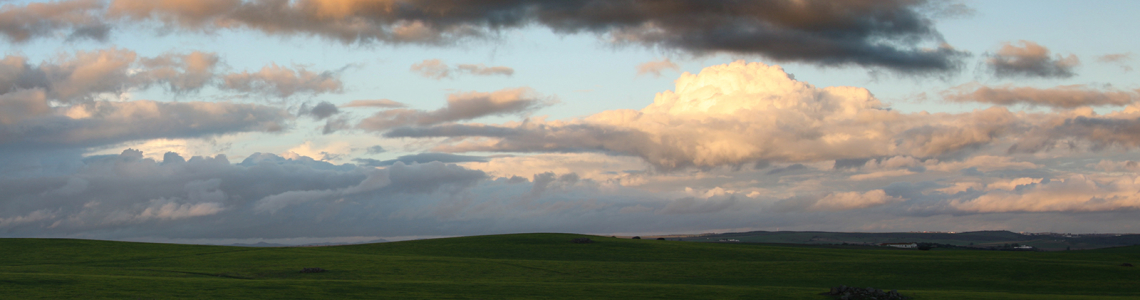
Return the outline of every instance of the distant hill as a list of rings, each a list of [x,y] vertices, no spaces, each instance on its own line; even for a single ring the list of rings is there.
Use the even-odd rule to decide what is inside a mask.
[[[713,234],[680,238],[675,240],[702,242],[715,242],[725,239],[733,239],[745,243],[825,244],[839,244],[874,245],[885,243],[919,242],[952,245],[962,247],[984,249],[998,248],[1008,244],[1028,245],[1045,250],[1066,250],[1093,249],[1134,245],[1140,245],[1140,234],[1084,234],[1080,235],[1062,234],[1023,234],[1007,231],[983,231],[952,233],[936,232],[861,233],[857,232],[789,231],[754,231],[748,232]]]
[[[369,240],[371,241],[348,243],[333,243],[329,242],[323,243],[291,244],[284,244],[260,242],[251,244],[241,243],[228,244],[222,246],[249,247],[305,247],[326,246],[349,245],[359,244],[382,243],[389,241],[382,239]]]
[[[250,244],[241,243],[229,244],[225,246],[247,247],[284,247],[289,246],[291,245],[273,243],[259,242],[258,243]]]

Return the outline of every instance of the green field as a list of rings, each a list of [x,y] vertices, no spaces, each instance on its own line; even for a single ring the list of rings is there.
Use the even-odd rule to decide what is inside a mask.
[[[856,232],[785,231],[756,231],[732,233],[710,234],[670,239],[699,242],[715,242],[722,239],[733,239],[746,243],[814,244],[820,245],[841,244],[845,243],[853,244],[907,243],[916,242],[931,243],[978,248],[998,247],[1015,243],[1032,246],[1037,249],[1046,251],[1079,250],[1140,245],[1140,234],[1090,234],[1071,236],[1061,234],[1047,235],[1028,235],[1005,231],[983,231],[952,233],[926,233],[886,232],[878,233]]]
[[[299,299],[390,298],[462,299],[830,299],[816,294],[838,285],[895,289],[919,299],[1140,299],[1140,268],[1118,266],[1126,262],[1140,264],[1140,246],[1081,251],[1035,252],[977,251],[936,249],[932,251],[851,247],[701,243],[592,237],[597,243],[577,244],[569,242],[579,234],[515,234],[327,247],[248,248],[244,247],[157,244],[61,239],[0,239],[0,299],[158,299],[181,298]],[[323,273],[299,273],[304,267],[318,267],[329,270]]]

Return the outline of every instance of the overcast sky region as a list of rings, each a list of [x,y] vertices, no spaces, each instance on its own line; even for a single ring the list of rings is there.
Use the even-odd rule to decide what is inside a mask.
[[[915,231],[1140,232],[1140,65],[1140,41],[1129,28],[1140,28],[1138,1],[883,1],[411,0],[0,0],[0,189],[0,237],[52,237],[187,243],[338,242],[529,232],[559,232],[628,235],[766,230]]]

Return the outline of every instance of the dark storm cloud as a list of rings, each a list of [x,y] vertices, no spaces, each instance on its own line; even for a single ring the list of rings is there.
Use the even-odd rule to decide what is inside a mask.
[[[430,1],[303,0],[299,1],[265,0],[244,1],[228,0],[202,1],[180,0],[114,0],[107,11],[112,18],[133,21],[153,20],[192,31],[210,31],[220,29],[249,29],[271,34],[320,36],[348,43],[373,42],[404,44],[450,45],[459,41],[496,36],[503,29],[515,29],[537,24],[562,34],[593,33],[619,44],[625,43],[679,50],[696,54],[723,52],[762,55],[773,59],[827,65],[855,65],[886,68],[907,73],[943,72],[956,69],[965,53],[946,46],[929,16],[944,11],[942,2],[915,0],[861,1],[808,1],[774,0],[759,1],[633,0],[610,1],[600,0],[554,1],[524,0],[496,1]]]

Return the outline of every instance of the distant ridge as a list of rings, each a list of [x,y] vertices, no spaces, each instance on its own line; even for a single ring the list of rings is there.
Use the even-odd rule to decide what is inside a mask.
[[[744,243],[759,243],[849,245],[878,245],[884,243],[905,243],[916,242],[949,245],[958,247],[984,249],[1007,248],[1014,244],[1031,246],[1036,249],[1053,251],[1064,250],[1092,249],[1136,245],[1140,245],[1140,234],[1083,234],[1061,233],[1020,233],[1003,230],[986,230],[965,232],[838,232],[816,231],[760,231],[705,234],[680,238],[674,240],[701,242],[716,242],[722,239],[734,239]]]
[[[260,242],[251,244],[243,243],[225,244],[221,246],[253,247],[311,247],[328,246],[351,245],[363,244],[384,243],[390,241],[383,239],[377,239],[369,241],[348,243],[335,243],[331,242],[319,243],[295,244],[284,244]]]

